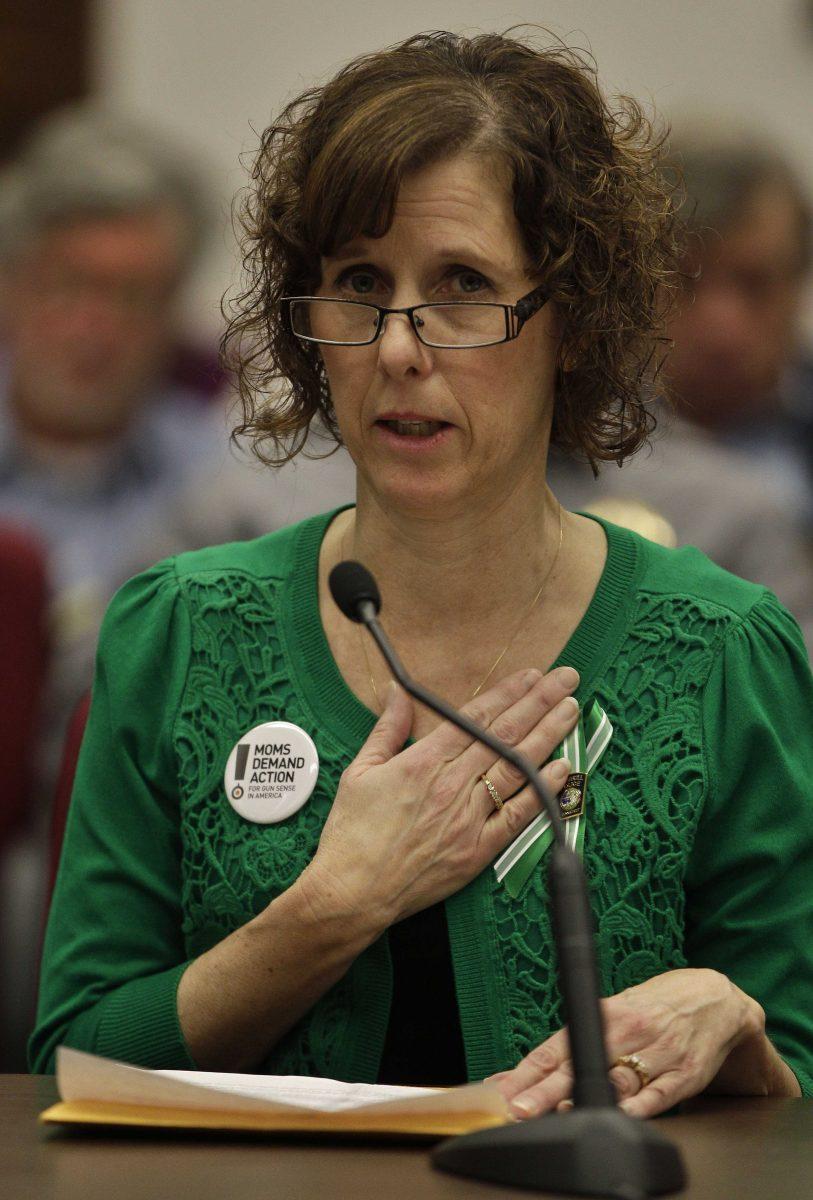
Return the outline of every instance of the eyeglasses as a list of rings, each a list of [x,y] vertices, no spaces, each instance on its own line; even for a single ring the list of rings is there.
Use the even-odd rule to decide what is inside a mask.
[[[408,318],[416,336],[426,346],[445,349],[485,347],[513,340],[518,336],[523,326],[548,301],[544,289],[538,286],[513,305],[468,301],[423,304],[405,308],[389,308],[354,300],[301,296],[281,297],[287,308],[292,332],[303,341],[332,345],[362,346],[374,343],[382,333],[389,314],[402,314]]]

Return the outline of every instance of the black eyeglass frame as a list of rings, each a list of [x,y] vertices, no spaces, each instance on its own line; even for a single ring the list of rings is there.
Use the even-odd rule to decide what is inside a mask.
[[[426,303],[404,308],[390,308],[362,301],[333,297],[299,296],[284,296],[280,298],[285,305],[291,332],[300,340],[323,345],[350,346],[361,346],[370,345],[377,341],[383,331],[385,319],[389,314],[406,315],[418,340],[429,348],[448,349],[462,349],[483,348],[513,340],[518,336],[525,323],[548,302],[544,287],[540,285],[522,297],[514,305],[480,301],[453,301]],[[422,334],[419,326],[420,316],[415,317],[423,309],[447,307],[451,305],[499,308],[503,310],[505,321],[505,337],[478,343],[450,345],[428,341]],[[376,326],[372,336],[362,341],[340,341],[312,337],[294,330],[291,309],[292,303],[305,301],[347,304],[374,310],[377,315]]]

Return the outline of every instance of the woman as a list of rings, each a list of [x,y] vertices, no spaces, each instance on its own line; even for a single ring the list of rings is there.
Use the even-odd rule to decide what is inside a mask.
[[[813,695],[796,625],[765,590],[727,576],[693,550],[665,551],[611,525],[561,510],[545,479],[550,441],[598,460],[622,460],[649,430],[640,398],[678,248],[648,126],[632,102],[613,116],[586,65],[568,50],[541,51],[506,37],[435,34],[353,62],[329,84],[295,101],[263,138],[246,216],[249,283],[226,342],[237,358],[248,429],[262,445],[297,446],[318,413],[348,447],[357,467],[357,505],[255,541],[178,557],[128,583],[109,611],[46,946],[33,1067],[48,1070],[59,1042],[152,1066],[306,1073],[439,1085],[496,1074],[517,1115],[535,1114],[569,1101],[570,1081],[545,888],[543,838],[508,878],[493,867],[538,814],[535,799],[504,764],[409,701],[328,596],[327,574],[343,558],[365,561],[381,584],[387,630],[414,674],[538,762],[550,787],[574,797],[597,927],[611,1075],[629,1110],[647,1116],[707,1087],[747,1093],[811,1094],[813,833],[807,796],[813,753],[804,723]],[[315,791],[299,809],[268,825],[245,816],[242,775],[233,765],[249,729],[281,720],[312,737],[320,763]],[[564,757],[602,713],[614,730],[598,764]],[[282,376],[289,386],[274,402],[259,400]]]

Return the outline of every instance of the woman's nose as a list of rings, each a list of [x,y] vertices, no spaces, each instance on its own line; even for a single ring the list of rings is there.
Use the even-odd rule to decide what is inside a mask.
[[[383,368],[391,373],[403,373],[412,369],[424,374],[431,366],[431,355],[428,348],[419,339],[407,313],[388,313],[383,320],[383,327],[379,340],[379,361]]]

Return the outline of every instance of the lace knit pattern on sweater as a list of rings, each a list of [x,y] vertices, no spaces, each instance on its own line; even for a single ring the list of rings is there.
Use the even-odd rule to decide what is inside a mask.
[[[276,586],[232,573],[186,584],[185,590],[192,617],[191,663],[184,698],[174,727],[182,805],[181,819],[184,932],[189,956],[197,956],[261,912],[273,898],[290,887],[317,850],[319,837],[348,758],[347,750],[324,735],[292,683],[292,674],[275,615]],[[308,802],[288,821],[268,826],[249,824],[223,803],[223,748],[230,748],[248,730],[262,722],[285,720],[303,727],[318,741],[320,761],[319,785]],[[350,984],[347,976],[315,1008],[312,1021],[301,1022],[273,1051],[273,1070],[277,1073],[330,1074],[331,1053],[340,1046]]]
[[[597,688],[596,697],[615,725],[612,742],[589,785],[584,859],[597,926],[602,994],[611,995],[664,971],[684,967],[684,876],[707,786],[699,702],[700,695],[731,615],[686,597],[642,596],[627,640]],[[554,971],[550,969],[553,942],[545,871],[535,872],[518,904],[502,889],[494,888],[494,907],[499,941],[510,986],[510,1030],[518,1059],[564,1022]]]
[[[192,623],[191,664],[174,732],[182,800],[184,934],[189,955],[199,954],[260,912],[272,898],[290,886],[314,853],[341,774],[352,755],[325,732],[295,685],[293,668],[275,612],[276,586],[235,572],[197,577],[183,583]],[[603,989],[607,995],[686,962],[683,953],[684,874],[706,788],[698,698],[732,614],[700,600],[639,594],[628,637],[598,685],[596,696],[615,724],[614,737],[589,788],[585,860],[598,925]],[[552,964],[552,939],[544,871],[533,875],[516,902],[492,879],[486,920],[495,922],[509,1002],[509,1039],[519,1057],[563,1022]],[[248,824],[223,803],[222,778],[225,755],[245,731],[262,722],[283,719],[299,724],[316,738],[320,756],[319,785],[307,804],[291,819],[270,827]],[[340,1048],[353,985],[351,971],[276,1048],[267,1068],[279,1073],[330,1074]]]

